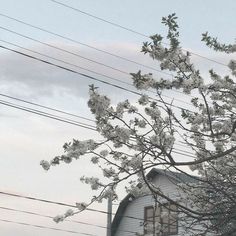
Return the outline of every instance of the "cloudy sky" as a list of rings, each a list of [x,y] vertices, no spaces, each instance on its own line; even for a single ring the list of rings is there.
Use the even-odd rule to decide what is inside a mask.
[[[88,93],[88,85],[94,83],[104,93],[111,97],[114,103],[128,98],[133,102],[137,99],[135,95],[67,71],[22,56],[4,49],[0,49],[0,145],[0,191],[73,204],[78,201],[86,201],[94,194],[88,187],[81,184],[79,178],[83,175],[100,175],[95,168],[86,160],[77,161],[70,165],[62,165],[47,172],[43,171],[39,164],[41,159],[49,159],[61,154],[63,144],[73,138],[86,139],[99,137],[94,131],[36,115],[4,105],[12,103],[53,113],[50,111],[14,100],[1,95],[11,96],[58,109],[91,119],[93,119],[87,107]],[[135,89],[126,83],[131,83],[129,73],[136,72],[140,69],[145,72],[151,72],[158,78],[162,77],[172,78],[153,69],[158,69],[158,65],[149,58],[140,53],[141,44],[148,38],[121,29],[66,8],[49,0],[38,1],[34,0],[0,0],[1,5],[0,16],[0,45],[21,51],[66,67],[130,89]],[[234,42],[236,23],[235,18],[236,4],[234,0],[221,1],[156,0],[145,1],[137,0],[124,1],[92,0],[61,0],[61,2],[147,35],[158,33],[165,34],[165,29],[161,24],[161,17],[176,12],[179,19],[181,38],[183,47],[189,50],[227,65],[227,58],[219,53],[213,53],[201,43],[201,33],[208,31],[214,36],[227,43]],[[30,227],[1,221],[7,220],[90,233],[101,236],[106,234],[104,229],[67,222],[57,225],[48,218],[24,214],[3,209],[3,207],[26,211],[30,211],[52,216],[62,213],[69,208],[50,204],[42,203],[0,194],[0,227],[1,235],[8,236],[16,235],[20,236],[37,235],[53,236],[58,235],[71,235],[68,233]],[[96,212],[87,211],[74,217],[74,220],[106,226],[106,215]],[[192,58],[202,70],[203,74],[207,76],[207,69],[214,68],[220,72],[226,73],[228,68],[196,56]],[[9,16],[63,36],[59,37],[28,26],[9,18]],[[93,122],[63,114],[53,112],[55,115],[92,125]],[[147,68],[101,52],[101,50],[135,61],[153,68]],[[167,95],[182,100],[186,100],[183,96],[172,92]],[[106,210],[106,203],[96,204],[92,208]],[[176,104],[180,106],[186,106],[180,101],[176,100]],[[124,196],[125,192],[121,190],[120,199]],[[90,45],[97,50],[87,47],[82,44]],[[49,55],[50,59],[41,54]]]

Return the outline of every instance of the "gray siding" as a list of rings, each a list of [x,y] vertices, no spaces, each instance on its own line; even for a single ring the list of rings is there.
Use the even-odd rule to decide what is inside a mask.
[[[151,196],[144,196],[146,197],[141,197],[136,199],[129,203],[129,205],[127,207],[124,215],[122,218],[117,231],[116,232],[115,236],[133,236],[136,234],[129,232],[123,232],[125,231],[129,231],[136,232],[142,234],[143,232],[143,227],[142,225],[144,217],[144,207],[148,206],[153,205],[153,201]],[[134,219],[126,217],[125,216],[129,216],[138,218],[139,219]]]
[[[115,236],[135,236],[134,232],[141,234],[143,234],[143,225],[142,225],[144,217],[144,208],[147,206],[153,205],[154,203],[152,196],[143,196],[145,197],[140,197],[136,199],[129,203],[121,220],[118,228],[116,232]],[[167,177],[163,175],[159,175],[159,176],[154,179],[153,178],[153,183],[162,190],[162,192],[173,199],[177,198],[179,195],[178,190],[177,192],[176,186],[172,181],[172,179],[168,179]],[[124,216],[129,216],[139,218],[137,219],[132,219]],[[131,231],[134,233],[128,232],[124,232],[127,231]]]

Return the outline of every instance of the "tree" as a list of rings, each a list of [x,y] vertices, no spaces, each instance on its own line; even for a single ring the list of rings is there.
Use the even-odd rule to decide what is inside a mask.
[[[231,60],[228,65],[231,75],[222,76],[212,69],[209,70],[209,78],[203,78],[200,71],[196,69],[191,60],[191,53],[180,47],[177,18],[174,14],[162,18],[162,22],[168,29],[166,38],[170,41],[168,46],[163,46],[163,37],[157,34],[150,37],[151,42],[143,42],[142,52],[148,55],[159,62],[160,68],[165,71],[170,71],[175,76],[172,80],[154,78],[152,74],[143,74],[139,71],[131,74],[135,87],[140,90],[155,89],[157,97],[153,98],[143,94],[135,105],[126,100],[112,107],[110,99],[106,96],[99,94],[98,89],[91,86],[89,91],[90,95],[88,105],[96,120],[97,131],[105,138],[99,143],[91,139],[83,141],[75,140],[64,145],[65,154],[53,158],[50,163],[46,161],[41,162],[42,167],[47,170],[52,166],[58,165],[62,162],[69,163],[84,156],[91,156],[91,162],[100,168],[105,178],[101,180],[97,177],[81,177],[81,181],[91,185],[92,190],[98,190],[98,195],[93,198],[90,203],[77,203],[80,212],[95,201],[100,201],[110,196],[117,197],[116,189],[119,184],[126,180],[128,184],[127,191],[135,195],[146,193],[147,190],[151,192],[157,201],[161,197],[176,205],[180,211],[193,221],[187,230],[195,234],[205,235],[208,231],[220,235],[236,235],[236,229],[236,134],[236,84],[233,79],[236,75],[236,60]],[[156,166],[182,172],[188,167],[198,172],[197,181],[177,186],[186,193],[188,205],[173,200],[166,196],[147,179],[146,174],[151,168]],[[195,111],[182,108],[181,113],[176,110],[174,105],[165,101],[162,95],[163,91],[173,89],[192,96],[191,103]],[[209,47],[217,51],[233,54],[236,50],[236,44],[225,45],[220,43],[214,38],[205,33],[202,37],[202,41]],[[192,160],[184,161],[177,157],[175,151],[176,145],[179,141],[194,153]],[[65,215],[54,218],[58,222],[75,213],[69,210]],[[202,232],[194,232],[194,225],[202,225]]]

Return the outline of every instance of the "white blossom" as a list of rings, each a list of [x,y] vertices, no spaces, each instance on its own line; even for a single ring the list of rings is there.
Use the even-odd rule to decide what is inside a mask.
[[[94,156],[91,158],[91,162],[94,164],[97,164],[99,161],[99,157],[98,156]]]
[[[57,216],[53,218],[54,222],[58,223],[64,221],[65,217],[62,215],[57,215]]]
[[[102,150],[100,153],[100,155],[104,157],[108,156],[109,153],[108,150]]]
[[[101,186],[98,178],[94,177],[84,177],[84,176],[80,178],[81,183],[82,182],[90,185],[92,190],[99,190],[97,189],[101,187]]]
[[[140,105],[147,105],[149,102],[149,97],[147,95],[143,94],[142,95],[139,99],[138,101]]]
[[[87,208],[87,204],[84,202],[78,202],[76,203],[76,207],[77,207],[79,211],[83,211]]]
[[[115,176],[113,175],[117,175],[116,174],[115,170],[111,167],[109,168],[105,168],[103,169],[103,173],[104,177],[105,177],[109,178]]]
[[[50,163],[48,161],[42,160],[40,163],[40,164],[43,168],[45,170],[49,170],[50,168]]]
[[[230,68],[233,75],[236,76],[236,60],[231,60],[228,65],[229,69]],[[236,49],[236,44],[235,47]]]
[[[74,215],[74,211],[72,209],[68,209],[65,214],[65,218],[66,217]]]

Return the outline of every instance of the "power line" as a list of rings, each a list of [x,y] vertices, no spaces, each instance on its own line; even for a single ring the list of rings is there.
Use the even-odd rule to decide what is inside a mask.
[[[76,74],[101,83],[114,87],[118,89],[124,90],[124,91],[132,93],[139,96],[142,96],[142,93],[137,92],[133,90],[125,88],[121,86],[114,84],[110,82],[105,81],[101,79],[96,78],[92,76],[79,72],[57,64],[39,58],[22,52],[12,49],[9,48],[2,45],[0,45],[0,48],[2,48],[4,49],[18,54],[41,62],[58,68]],[[187,111],[191,112],[193,112],[189,110],[169,103],[166,103],[166,105],[170,105],[173,107],[178,108],[178,109]],[[151,99],[158,102],[162,102],[160,100],[149,97]],[[159,105],[159,107],[163,108],[163,107]]]
[[[83,126],[85,128],[94,128],[96,131],[96,126],[89,124],[81,122],[66,118],[49,113],[39,110],[23,106],[13,103],[3,100],[0,99],[0,103],[3,105],[10,106],[17,109],[22,109],[20,110],[26,111],[37,114],[37,115],[41,115],[50,118],[58,118],[59,120],[60,121],[71,122],[71,124],[76,125]]]
[[[66,119],[58,116],[53,115],[49,113],[44,112],[34,109],[29,108],[22,106],[17,105],[12,103],[7,102],[3,100],[0,100],[0,104],[10,107],[15,108],[19,110],[21,110],[35,114],[55,120],[59,121],[73,125],[84,128],[89,129],[95,131],[96,131],[96,127],[91,125],[80,122],[75,121],[70,119]]]
[[[17,209],[13,208],[6,207],[0,206],[0,209],[11,211],[27,214],[32,215],[48,218],[53,219],[54,217],[52,216],[41,214],[35,212],[22,210]],[[81,221],[73,220],[65,219],[65,221],[81,224],[86,225],[92,226],[100,228],[106,229],[107,227],[95,224],[93,224]]]
[[[51,201],[43,199],[36,198],[30,197],[25,196],[16,194],[8,193],[0,191],[0,194],[11,196],[23,198],[31,200],[33,200],[48,203],[64,206],[68,206],[70,207],[77,208],[76,206],[59,202]],[[88,208],[85,209],[87,210],[106,214],[110,214],[125,217],[123,218],[127,218],[142,221],[143,223],[144,219],[143,218],[133,217],[134,216],[120,215],[116,214],[107,212],[108,211],[104,211]],[[136,236],[137,232],[135,232],[127,230],[120,230],[120,229],[117,231],[133,233],[134,233]],[[31,212],[28,214],[36,214],[32,212]],[[28,212],[29,211],[24,211],[24,213]],[[40,216],[44,216],[42,215],[40,214]],[[104,228],[108,228],[106,227],[104,226]],[[151,194],[147,194],[150,195],[151,197]],[[71,221],[74,222],[74,221],[75,220]],[[67,220],[70,221],[72,220]],[[145,196],[147,196],[146,194]],[[2,208],[1,206],[0,208]],[[148,219],[147,221],[149,221]],[[98,226],[97,224],[96,226]],[[102,225],[101,227],[103,227]]]
[[[104,22],[112,25],[123,29],[131,32],[144,37],[151,38],[148,35],[141,33],[125,26],[123,26],[119,24],[115,23],[100,17],[94,15],[90,13],[86,12],[74,7],[68,5],[61,2],[60,2],[53,0],[49,0],[51,1],[65,7],[73,10],[88,16],[93,18]]]
[[[103,53],[114,57],[131,63],[134,64],[150,69],[158,72],[161,73],[172,76],[172,74],[159,70],[155,68],[138,62],[118,55],[98,48],[81,42],[76,40],[62,35],[45,29],[31,24],[15,18],[9,16],[2,13],[0,13],[0,16],[10,19],[17,22],[39,30],[58,37],[65,39],[74,43],[82,45],[89,48]]]
[[[59,121],[73,125],[88,129],[95,131],[97,131],[96,128],[96,126],[94,126],[87,124],[83,123],[68,119],[60,118],[62,117],[55,116],[49,113],[47,113],[34,109],[29,108],[27,107],[21,106],[11,103],[1,100],[0,99],[0,104],[11,107],[28,112],[39,115],[45,117],[53,119]],[[178,151],[172,151],[173,153],[183,155],[187,157],[195,158],[195,156],[193,154],[193,153],[186,151],[183,153],[181,149],[175,148],[172,149]],[[186,155],[187,152],[190,155]],[[177,143],[176,145],[178,145]]]
[[[81,58],[89,61],[95,63],[102,65],[106,67],[122,73],[127,75],[131,75],[129,73],[116,68],[110,66],[104,63],[101,63],[95,60],[92,60],[88,58],[81,56],[80,55],[64,49],[55,46],[41,41],[25,35],[9,29],[4,27],[0,26],[0,29],[4,30],[11,33],[22,37],[52,48],[62,51],[67,53]],[[37,54],[63,63],[86,71],[91,72],[97,75],[99,75],[118,82],[134,87],[133,84],[129,83],[113,77],[100,73],[97,72],[87,68],[79,66],[61,59],[60,59],[44,54],[31,49],[26,48],[21,46],[4,40],[0,40],[1,41],[10,45],[23,49],[27,51],[32,52]],[[192,106],[192,104],[177,98],[175,98],[175,100]],[[175,89],[171,89],[177,93],[182,94],[184,93]],[[157,94],[149,89],[148,89],[147,92]],[[195,97],[189,94],[184,94],[187,96],[194,98]],[[161,96],[173,99],[172,98],[166,95]],[[164,73],[164,72],[163,71],[159,71],[160,73]],[[171,74],[165,73],[169,75],[174,76]]]
[[[88,117],[81,116],[74,114],[64,111],[50,107],[46,106],[36,103],[32,102],[22,99],[11,96],[4,94],[0,93],[0,96],[8,98],[19,101],[25,103],[36,106],[47,109],[53,111],[67,115],[68,115],[78,118],[93,122],[95,122],[95,120],[87,118]]]
[[[17,197],[25,199],[37,201],[51,204],[55,204],[57,205],[70,207],[74,208],[78,208],[74,205],[68,204],[60,202],[52,201],[49,200],[26,196],[17,194],[9,193],[1,191],[0,190],[0,194],[6,195],[9,196]],[[118,216],[122,216],[123,218],[127,218],[141,221],[142,223],[144,220],[144,218],[140,218],[132,216],[124,215],[123,214],[121,215],[112,213],[105,211],[90,208],[86,208],[86,210],[101,213],[106,214],[110,214]],[[147,194],[143,196],[142,197],[148,196],[152,196],[151,194]],[[130,232],[134,233],[138,233],[136,232],[134,232],[130,231]],[[122,231],[124,230],[119,230]],[[148,219],[147,221],[149,221]]]
[[[9,193],[2,191],[0,191],[0,194],[10,196],[16,197],[20,198],[25,199],[36,201],[43,202],[45,203],[58,205],[63,206],[74,208],[78,208],[74,205],[65,203],[54,201],[38,198],[26,196],[17,194]],[[94,212],[96,212],[104,214],[110,214],[109,212],[101,210],[99,210],[91,208],[86,208],[86,210]],[[145,220],[143,219],[131,216],[122,216],[124,217],[139,220],[143,220],[141,221]],[[113,212],[112,215],[115,215]]]
[[[20,52],[16,50],[11,49],[0,45],[0,49],[1,48],[14,52],[23,56],[25,56],[35,60],[40,61],[47,64],[54,66],[58,68],[63,69],[70,72],[86,77],[93,80],[98,81],[103,83],[117,88],[122,90],[130,92],[136,95],[141,96],[142,94],[126,88],[113,84],[109,82],[104,81],[88,75],[86,74],[81,73],[68,68],[58,65],[48,61],[40,59],[36,57]],[[51,119],[62,121],[61,119],[59,118],[55,118],[55,117]],[[178,106],[172,105],[172,106],[177,108],[182,109],[184,109]],[[28,111],[27,109],[23,108],[18,108],[22,110]],[[72,122],[68,121],[63,121],[63,122],[70,123],[74,123]],[[88,128],[95,131],[96,131],[95,127],[93,128]],[[9,105],[8,106],[14,107],[17,108],[16,106],[7,104]],[[192,155],[191,156],[187,155],[190,157],[196,157]],[[176,152],[177,154],[181,154],[180,152]],[[151,98],[151,99],[155,100],[159,101],[156,99]],[[7,105],[1,102],[0,104]],[[82,128],[82,125],[78,125],[76,126],[81,126]],[[52,117],[45,115],[50,118]],[[185,109],[184,110],[190,111],[186,109]],[[161,105],[160,107],[162,108]],[[31,112],[34,113],[36,112]],[[45,116],[44,114],[43,116]]]
[[[31,215],[38,216],[46,218],[54,219],[54,217],[47,215],[41,214],[34,212],[30,211],[20,210],[14,208],[4,207],[0,206],[0,209],[16,212],[27,214]],[[85,225],[97,227],[98,228],[107,229],[108,227],[100,225],[89,223],[81,221],[75,220],[66,219],[63,221],[71,222],[73,223]],[[122,230],[117,230],[123,232],[135,233],[137,232]]]
[[[120,72],[127,75],[131,75],[129,73],[113,67],[108,65],[104,63],[101,63],[95,60],[93,60],[89,58],[84,57],[76,53],[63,49],[47,43],[41,41],[17,32],[4,27],[0,26],[0,28],[4,30],[17,35],[28,39],[41,44],[67,53],[81,58],[97,64],[102,65],[113,70]],[[130,86],[134,86],[131,84],[126,82],[115,78],[110,76],[105,75],[101,73],[96,72],[87,68],[82,67],[65,61],[60,59],[59,59],[43,54],[30,49],[27,49],[21,46],[8,42],[4,40],[0,40],[1,41],[15,46],[25,50],[30,51],[37,54],[50,58],[54,60],[62,62],[68,65],[70,65],[78,68],[84,70],[91,72],[95,74],[100,75],[113,80],[116,81],[126,84]],[[158,72],[163,73],[167,75],[173,76],[172,74],[159,70],[156,69]],[[177,101],[182,102],[186,104],[192,105],[192,104],[185,102],[180,99],[174,99]],[[182,92],[173,89],[174,92],[182,94]],[[163,95],[163,97],[167,97],[171,98],[169,96]],[[149,92],[154,93],[153,91],[149,90],[148,89]],[[4,15],[0,13],[0,15],[6,16]],[[192,97],[194,96],[188,95],[186,95]]]
[[[173,77],[173,75],[167,72],[161,71],[163,70],[158,70],[152,67],[137,62],[120,56],[115,54],[113,54],[107,51],[102,50],[97,48],[80,42],[65,36],[58,34],[42,28],[20,20],[9,16],[2,13],[0,13],[0,16],[13,20],[20,23],[31,27],[39,30],[56,36],[73,42],[93,49],[107,54],[112,56],[117,57],[121,59],[132,63],[138,65],[145,67],[149,69],[157,71],[157,72],[165,74],[170,76]],[[228,69],[228,66],[224,64],[213,60],[195,53],[192,54],[197,55],[200,57],[204,58],[213,62],[219,63],[227,67]],[[176,90],[172,90],[178,93],[183,93],[181,92]],[[190,95],[189,95],[187,96],[194,97]],[[87,70],[86,68],[85,70]],[[108,77],[107,75],[106,77]],[[112,79],[114,79],[113,77]],[[185,110],[187,110],[186,108]]]
[[[64,64],[68,65],[84,70],[95,74],[115,81],[118,82],[134,87],[131,83],[126,82],[119,79],[113,78],[115,77],[110,76],[100,73],[97,72],[93,70],[87,69],[89,68],[82,67],[72,63],[68,62],[64,60],[53,57],[43,53],[38,52],[34,50],[23,47],[14,43],[13,43],[3,40],[0,39],[0,41],[8,44],[22,49],[28,51],[45,57],[48,58],[52,59],[56,61],[64,63]],[[10,32],[15,34],[20,35],[23,37],[27,37],[29,36],[25,36],[14,31],[12,31],[0,26],[0,29],[3,29]],[[35,41],[39,41],[38,40],[34,40],[32,37],[31,40]],[[155,92],[149,91],[153,93]],[[129,75],[128,72],[127,75]]]
[[[34,50],[23,47],[14,43],[11,43],[7,41],[3,40],[0,39],[0,41],[8,44],[19,48],[36,54],[52,59],[56,61],[61,62],[67,65],[68,65],[84,70],[95,74],[115,81],[118,82],[134,87],[134,85],[132,84],[110,76],[104,75],[106,74],[99,73],[95,71],[73,64],[64,60],[59,59],[42,53],[38,52]],[[25,37],[25,36],[16,32],[0,26],[0,28],[15,34]],[[192,104],[177,98],[175,98],[175,100],[181,103],[187,104],[192,106]],[[166,95],[161,95],[164,97],[168,97],[166,98],[174,99],[171,97]],[[151,93],[156,94],[155,92],[149,89],[147,91]],[[176,90],[172,90],[178,93],[182,94],[182,92]],[[34,39],[30,38],[33,40],[34,41]],[[37,40],[35,40],[35,41],[39,41]],[[26,38],[28,37],[27,35]],[[44,44],[43,41],[42,43]],[[46,45],[48,45],[47,43]],[[188,96],[190,96],[189,94]]]
[[[131,75],[127,72],[122,70],[108,65],[86,57],[74,52],[64,49],[48,43],[43,42],[39,40],[23,34],[17,32],[4,27],[0,26],[0,29],[4,30],[22,37],[30,40],[41,44],[49,47],[66,53],[83,59],[88,61],[113,70],[121,73],[127,75]]]
[[[62,6],[67,7],[65,8],[71,9],[75,11],[93,18],[106,23],[122,29],[128,31],[137,35],[145,37],[149,39],[150,39],[150,36],[147,35],[139,32],[130,28],[127,27],[113,22],[100,17],[96,16],[92,14],[81,10],[77,8],[71,6],[67,4],[54,0],[50,0],[50,1]],[[204,59],[215,63],[220,65],[228,67],[226,64],[220,62],[215,60],[191,51],[183,48],[184,51],[189,52],[194,55]],[[169,46],[169,44],[164,42],[162,43]]]
[[[46,64],[59,68],[67,71],[73,73],[87,78],[93,80],[109,85],[125,91],[127,91],[139,96],[143,95],[142,94],[138,92],[122,87],[118,85],[113,84],[109,82],[102,80],[86,74],[82,73],[79,72],[57,64],[44,60],[28,54],[12,49],[9,48],[4,46],[0,45],[0,48],[2,48],[4,49],[18,54],[32,59],[35,60],[39,61]]]
[[[36,109],[28,108],[30,107],[21,106],[17,104],[11,103],[7,101],[3,100],[0,99],[0,104],[15,108],[21,110],[33,113],[33,114],[40,115],[44,116],[48,118],[54,118],[52,117],[58,118],[58,121],[62,121],[70,124],[79,126],[83,128],[89,128],[87,127],[94,128],[92,130],[96,131],[96,126],[88,125],[90,124],[83,123],[73,120],[65,118],[48,113]],[[8,98],[22,102],[33,105],[49,109],[49,110],[58,111],[57,109],[49,108],[51,107],[46,107],[36,103],[34,103],[24,100],[10,96],[3,94],[0,93],[0,96],[6,97]],[[178,151],[173,151],[174,153],[179,154],[183,154],[185,155],[186,153],[190,154],[189,157],[196,157],[192,155],[194,154],[186,150],[184,153],[180,153],[184,150],[176,148],[174,148],[172,149],[176,150]],[[96,122],[95,121],[87,118],[86,117],[78,116],[74,114],[65,112],[60,110],[61,113],[65,114],[69,114],[69,115],[85,119],[86,120],[92,121]],[[184,146],[180,144],[179,144],[175,144],[178,146]]]
[[[56,231],[69,233],[76,234],[91,236],[98,236],[98,235],[87,233],[71,230],[62,229],[58,228],[45,226],[41,225],[32,224],[23,222],[7,220],[3,219],[0,219],[1,222],[12,223],[20,225],[28,226],[38,228],[44,229],[48,229]]]

